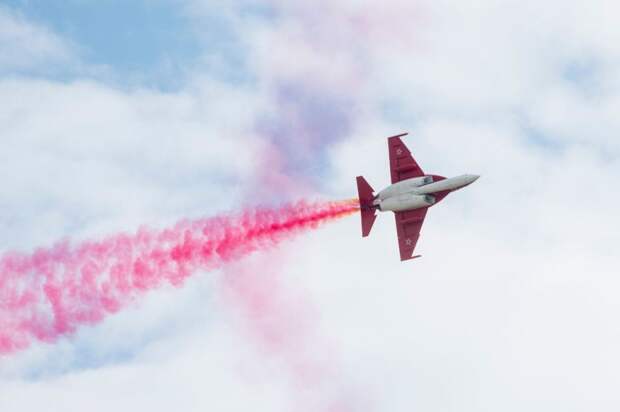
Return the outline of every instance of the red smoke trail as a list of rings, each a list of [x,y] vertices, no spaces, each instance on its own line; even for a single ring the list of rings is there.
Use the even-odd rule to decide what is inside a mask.
[[[189,275],[200,269],[213,269],[258,250],[268,249],[289,238],[304,231],[355,212],[358,207],[356,199],[337,202],[309,203],[303,201],[274,209],[257,208],[235,215],[180,222],[171,228],[162,230],[141,229],[134,235],[119,234],[98,242],[88,241],[72,246],[66,241],[48,249],[39,249],[31,255],[7,253],[0,260],[0,355],[26,348],[35,340],[50,342],[75,331],[79,325],[99,323],[107,314],[115,313],[134,298],[166,282],[179,287]]]

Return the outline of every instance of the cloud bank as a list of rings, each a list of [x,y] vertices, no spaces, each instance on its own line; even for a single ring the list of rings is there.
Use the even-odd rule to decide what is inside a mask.
[[[197,36],[209,38],[212,19],[226,25],[227,46],[207,52],[175,93],[116,85],[107,79],[84,73],[61,84],[41,71],[33,77],[4,62],[0,93],[2,149],[1,250],[28,250],[33,245],[48,244],[65,234],[81,239],[148,224],[171,223],[182,215],[198,216],[265,199],[276,200],[311,193],[347,198],[355,193],[352,177],[362,173],[378,186],[388,181],[385,136],[402,131],[413,132],[407,142],[425,171],[447,175],[469,172],[483,175],[469,190],[456,193],[429,213],[418,248],[423,257],[412,265],[399,264],[391,217],[381,215],[369,239],[359,240],[358,219],[344,220],[264,258],[253,256],[236,269],[242,283],[220,272],[201,273],[180,290],[156,292],[134,308],[54,345],[38,345],[0,365],[0,409],[26,411],[62,402],[63,410],[153,409],[292,410],[303,408],[370,411],[451,410],[618,410],[618,354],[617,252],[619,225],[617,216],[619,68],[617,5],[608,1],[580,2],[480,1],[466,4],[449,0],[428,2],[268,2],[181,2]],[[58,36],[8,10],[2,16],[59,41]],[[37,54],[61,62],[64,51]],[[265,310],[254,320],[252,302]]]

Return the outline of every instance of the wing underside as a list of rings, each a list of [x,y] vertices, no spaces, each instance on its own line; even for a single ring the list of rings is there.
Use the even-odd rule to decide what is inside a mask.
[[[421,228],[423,224],[428,208],[423,208],[402,212],[395,212],[395,217],[401,261],[412,259],[419,256],[413,256],[420,234]]]
[[[388,143],[390,164],[391,182],[394,183],[410,178],[424,176],[424,173],[411,154],[411,153],[407,147],[402,141],[400,137],[407,135],[407,133],[388,138]]]

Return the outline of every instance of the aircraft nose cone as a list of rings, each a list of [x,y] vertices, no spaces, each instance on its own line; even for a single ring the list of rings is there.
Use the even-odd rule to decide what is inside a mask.
[[[469,174],[467,175],[466,176],[466,185],[468,185],[476,181],[480,176],[480,175]]]

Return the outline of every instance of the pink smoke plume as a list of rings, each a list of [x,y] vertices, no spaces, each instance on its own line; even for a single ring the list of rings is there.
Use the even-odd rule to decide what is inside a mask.
[[[74,245],[64,241],[48,249],[38,249],[32,254],[6,253],[0,260],[0,355],[27,348],[34,341],[52,342],[62,336],[70,334],[79,326],[98,323],[107,315],[118,311],[134,298],[165,283],[179,286],[198,269],[214,269],[256,251],[272,248],[282,241],[302,232],[355,212],[358,207],[356,199],[336,202],[299,202],[274,209],[256,208],[237,214],[190,221],[181,221],[171,228],[160,230],[141,229],[135,234],[119,234],[100,241],[87,241]]]
[[[224,297],[233,304],[234,311],[239,315],[250,342],[254,344],[261,355],[261,359],[276,360],[291,386],[293,399],[290,410],[297,412],[315,411],[336,412],[348,412],[371,409],[366,407],[362,409],[361,404],[367,405],[365,393],[359,394],[355,385],[343,379],[342,366],[337,348],[330,337],[322,333],[318,308],[303,289],[291,287],[282,269],[287,259],[280,250],[269,253],[254,257],[252,266],[246,261],[233,263],[225,267],[222,285]]]

